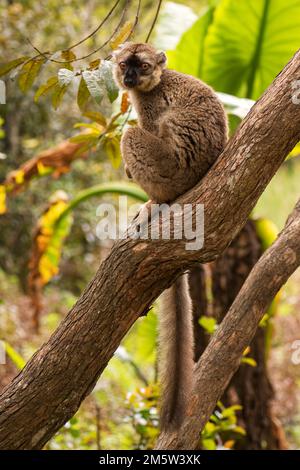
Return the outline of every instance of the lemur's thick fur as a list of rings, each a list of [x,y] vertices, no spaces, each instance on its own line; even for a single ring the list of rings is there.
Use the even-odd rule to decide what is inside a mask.
[[[176,428],[179,426],[184,415],[190,398],[189,394],[192,387],[193,370],[194,364],[193,357],[194,353],[192,313],[191,302],[188,290],[187,274],[184,274],[179,277],[172,286],[163,293],[161,297],[161,303],[162,313],[160,317],[159,339],[160,353],[159,371],[161,387],[161,404],[160,419],[162,429]]]
[[[119,86],[129,92],[130,99],[138,115],[138,126],[126,129],[121,142],[121,148],[127,174],[139,183],[155,203],[169,203],[194,186],[207,172],[224,148],[227,138],[227,119],[222,105],[212,89],[196,78],[165,68],[166,60],[165,55],[146,44],[127,43],[114,54],[115,67],[114,75]],[[162,390],[161,417],[161,428],[166,429],[178,427],[186,412],[186,407],[191,389],[193,365],[193,336],[190,301],[186,277],[182,275],[162,296],[162,311],[160,317],[160,378]]]

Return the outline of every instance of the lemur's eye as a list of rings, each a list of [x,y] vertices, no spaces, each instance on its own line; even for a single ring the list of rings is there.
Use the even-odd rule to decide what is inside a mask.
[[[126,66],[126,63],[125,62],[121,62],[120,61],[119,66],[121,70],[125,70]]]
[[[148,70],[150,68],[150,64],[145,62],[141,64],[141,66],[143,70]]]

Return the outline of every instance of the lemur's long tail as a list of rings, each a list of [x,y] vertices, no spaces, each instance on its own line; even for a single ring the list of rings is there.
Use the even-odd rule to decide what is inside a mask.
[[[194,364],[193,357],[194,341],[193,336],[192,310],[188,287],[187,275],[183,273],[170,288],[163,293],[161,300],[161,307],[159,335],[159,347],[160,351],[159,358],[159,366],[161,389],[161,407],[160,418],[161,430],[168,430],[175,429],[179,427],[185,415],[192,387],[193,369]]]

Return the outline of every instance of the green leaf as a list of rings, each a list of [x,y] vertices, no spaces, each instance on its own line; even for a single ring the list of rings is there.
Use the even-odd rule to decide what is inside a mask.
[[[67,89],[67,86],[61,86],[58,84],[54,87],[54,91],[52,97],[52,105],[55,110],[57,110],[62,101],[64,95]]]
[[[267,87],[299,47],[300,39],[299,19],[300,15],[300,2],[294,2],[290,4],[284,0],[250,0],[246,1],[222,0],[216,9],[214,19],[208,31],[205,41],[205,57],[202,78],[217,90],[240,96],[257,99]]]
[[[205,47],[204,49],[205,38],[207,34],[208,28],[212,21],[214,8],[209,7],[204,9],[200,17],[193,25],[193,26],[184,33],[175,50],[167,52],[168,62],[168,67],[184,73],[187,73],[198,77],[202,77],[202,71],[205,54]]]
[[[7,74],[8,73],[17,67],[22,64],[27,60],[30,58],[28,56],[24,56],[17,59],[15,59],[6,63],[2,63],[0,66],[0,77]]]
[[[44,57],[43,59],[33,59],[23,65],[21,69],[18,81],[19,87],[23,93],[26,93],[32,86],[40,71],[42,65],[45,61]]]
[[[199,320],[199,324],[210,334],[213,334],[217,327],[217,323],[215,318],[206,316],[201,316]]]
[[[259,238],[262,245],[262,247],[264,251],[270,247],[276,239],[278,235],[279,231],[277,227],[274,223],[274,222],[269,219],[263,218],[259,218],[254,221],[257,234]]]
[[[113,75],[112,69],[113,65],[110,61],[105,60],[101,62],[99,69],[100,79],[102,79],[105,85],[109,99],[111,103],[118,97],[119,90],[114,80]]]
[[[103,82],[100,78],[98,69],[94,71],[86,70],[82,72],[82,74],[83,78],[89,91],[89,92],[98,104],[101,104],[101,102],[104,96],[105,90],[105,88]]]
[[[87,103],[90,96],[90,94],[85,81],[83,78],[81,78],[78,89],[77,98],[77,102],[78,106],[82,112],[85,108]]]
[[[37,102],[41,96],[48,94],[58,83],[58,79],[57,76],[53,76],[48,79],[46,83],[41,85],[36,92],[34,97],[34,101]]]
[[[242,406],[240,405],[235,405],[231,406],[222,410],[222,414],[223,418],[227,418],[235,415],[235,412],[238,411],[242,410]]]
[[[124,346],[137,364],[143,364],[145,368],[147,364],[154,364],[156,355],[157,339],[157,316],[152,308],[145,318],[141,319],[135,323],[129,334],[124,338]]]
[[[199,16],[194,12],[192,8],[181,3],[176,3],[172,1],[166,1],[168,2],[163,2],[155,28],[155,34],[151,41],[153,45],[161,50],[170,50],[176,47],[184,32],[190,28],[195,22]]]

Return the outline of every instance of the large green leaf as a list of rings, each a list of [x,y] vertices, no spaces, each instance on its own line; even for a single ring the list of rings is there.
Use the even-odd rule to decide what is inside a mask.
[[[139,319],[132,328],[124,340],[124,346],[133,359],[135,361],[139,364],[149,365],[154,363],[155,359],[157,342],[157,317],[153,309],[147,314],[147,317]]]
[[[204,56],[204,42],[208,28],[213,18],[213,8],[210,7],[205,9],[197,21],[195,22],[191,28],[184,33],[175,50],[167,52],[168,62],[168,67],[184,73],[187,73],[201,78]]]
[[[184,32],[190,28],[194,24],[198,17],[194,11],[188,6],[181,3],[177,3],[170,1],[164,1],[162,5],[151,42],[156,48],[164,50],[173,49],[176,47]]]
[[[249,0],[245,1],[229,0],[222,0],[216,10],[213,22],[208,31],[205,41],[205,57],[202,78],[219,91],[255,99],[259,97],[298,48],[300,44],[300,28],[299,24],[300,12],[300,0],[288,2],[284,0]]]

